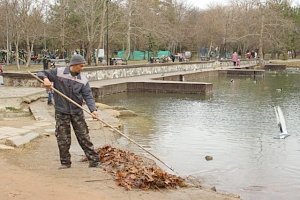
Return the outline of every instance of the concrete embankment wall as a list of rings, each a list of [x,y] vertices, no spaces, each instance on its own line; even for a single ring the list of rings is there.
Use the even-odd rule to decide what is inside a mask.
[[[221,62],[223,63],[211,61],[210,62],[206,62],[174,63],[152,64],[139,65],[131,66],[125,66],[103,67],[95,68],[91,67],[84,70],[83,74],[87,76],[90,81],[106,80],[109,79],[124,78],[137,76],[148,75],[159,74],[163,75],[167,73],[183,71],[197,71],[203,69],[210,69],[215,68],[221,66],[227,66],[231,64],[231,62]]]
[[[102,97],[108,95],[120,93],[126,92],[128,91],[127,82],[123,82],[125,83],[111,84],[113,85],[107,85],[100,87],[92,87],[92,92],[94,97],[97,98]]]
[[[125,66],[118,66],[96,67],[86,67],[82,73],[87,76],[90,81],[96,81],[112,79],[124,78],[137,76],[148,75],[160,74],[161,76],[165,76],[165,74],[173,72],[198,72],[202,70],[210,69],[212,70],[219,67],[227,67],[232,65],[232,62],[228,61],[218,62],[220,61],[210,61],[206,62],[195,62],[173,63],[152,64]],[[27,73],[3,73],[4,83],[5,86],[22,87],[39,87],[42,85]],[[256,60],[245,60],[240,63],[243,65],[252,65],[256,64]]]
[[[94,81],[111,79],[131,77],[137,76],[148,75],[160,74],[161,76],[165,76],[165,74],[175,72],[194,72],[209,69],[213,69],[221,67],[225,67],[232,66],[232,61],[207,61],[205,62],[194,62],[172,63],[152,64],[138,65],[130,66],[104,67],[100,67],[96,68],[94,67],[86,68],[83,73],[87,76],[90,81]],[[255,65],[257,60],[244,60],[240,62],[243,65]]]
[[[192,82],[172,81],[146,81],[142,82],[129,82],[103,86],[99,87],[93,87],[92,90],[94,98],[99,98],[104,96],[109,95],[125,92],[136,92],[141,93],[145,92],[156,93],[171,93],[194,94],[201,94],[203,95],[210,94],[212,91],[213,84],[209,83]]]

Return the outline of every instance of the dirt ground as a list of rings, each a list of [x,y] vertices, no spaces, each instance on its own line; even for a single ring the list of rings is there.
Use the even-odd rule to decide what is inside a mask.
[[[127,191],[123,188],[116,185],[112,177],[101,168],[88,168],[88,163],[81,162],[83,153],[79,146],[73,133],[71,151],[73,165],[70,169],[58,170],[59,165],[59,158],[55,135],[51,134],[50,136],[43,136],[20,148],[13,150],[4,150],[0,151],[0,164],[1,168],[0,175],[0,200],[41,200],[56,200],[60,199],[71,200],[88,200],[93,199],[110,200],[132,200],[136,199],[141,200],[151,200],[155,199],[178,200],[224,200],[239,199],[234,195],[219,194],[208,189],[200,189],[195,187],[173,190],[145,191],[137,190]],[[108,144],[120,147],[120,142],[116,142],[120,137],[115,135],[107,128],[103,128],[99,121],[88,120],[91,138],[96,148]],[[11,126],[20,127],[35,123],[32,118],[19,119],[17,125],[15,121],[0,121],[0,126]]]

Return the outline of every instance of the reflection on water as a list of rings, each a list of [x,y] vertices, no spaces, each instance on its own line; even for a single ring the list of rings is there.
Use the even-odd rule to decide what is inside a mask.
[[[121,105],[136,112],[139,116],[126,121],[124,132],[141,144],[174,168],[178,172],[183,175],[192,175],[198,177],[207,184],[215,185],[218,190],[237,193],[241,194],[243,199],[300,199],[300,163],[299,159],[300,149],[300,137],[299,133],[300,127],[300,92],[300,74],[294,73],[271,73],[266,75],[264,79],[254,80],[250,78],[236,78],[231,82],[232,77],[216,77],[200,81],[208,81],[214,84],[214,93],[210,96],[173,94],[121,94],[109,96],[99,100],[110,105]],[[276,122],[276,118],[272,105],[279,105],[285,115],[288,131],[291,136],[284,140],[277,140],[272,138],[280,133]],[[213,156],[213,160],[208,162],[204,159],[206,155]]]

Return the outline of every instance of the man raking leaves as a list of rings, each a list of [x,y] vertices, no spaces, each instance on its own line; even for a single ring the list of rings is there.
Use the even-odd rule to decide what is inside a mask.
[[[60,169],[71,168],[71,156],[69,151],[71,143],[71,129],[70,125],[71,123],[78,141],[89,161],[89,167],[99,167],[100,163],[98,155],[95,151],[92,142],[90,141],[89,132],[84,116],[83,110],[69,101],[61,95],[55,92],[54,94],[56,126],[55,133],[57,140],[59,150],[61,166]],[[82,106],[84,100],[85,101],[94,119],[98,117],[94,99],[93,98],[90,86],[89,87],[88,79],[80,74],[84,67],[85,63],[85,59],[80,55],[74,55],[71,59],[68,67],[56,68],[38,72],[37,76],[42,79],[45,87],[51,88],[53,83],[55,89],[81,106]]]

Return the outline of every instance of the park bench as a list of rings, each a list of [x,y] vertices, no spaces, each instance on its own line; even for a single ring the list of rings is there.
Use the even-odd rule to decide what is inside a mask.
[[[65,67],[67,65],[65,59],[50,59],[50,64],[53,68],[56,67]]]
[[[111,58],[110,63],[110,65],[127,65],[127,60],[122,58]]]

